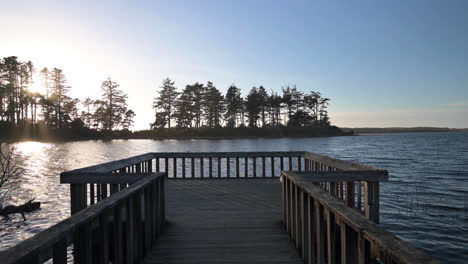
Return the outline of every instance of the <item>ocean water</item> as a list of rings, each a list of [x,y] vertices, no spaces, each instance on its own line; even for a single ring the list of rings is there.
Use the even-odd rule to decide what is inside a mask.
[[[27,214],[28,221],[23,221],[21,215],[14,215],[10,220],[0,220],[0,251],[5,249],[45,229],[69,216],[69,185],[59,184],[59,173],[64,171],[150,152],[225,151],[290,151],[301,150],[314,152],[387,169],[390,173],[390,181],[381,184],[381,226],[404,240],[428,253],[443,263],[468,263],[468,133],[402,133],[400,134],[370,134],[358,136],[322,138],[243,139],[225,140],[132,140],[86,141],[59,143],[24,142],[12,144],[18,153],[17,162],[27,170],[22,177],[21,187],[9,202],[17,205],[33,198],[42,203],[42,210]]]

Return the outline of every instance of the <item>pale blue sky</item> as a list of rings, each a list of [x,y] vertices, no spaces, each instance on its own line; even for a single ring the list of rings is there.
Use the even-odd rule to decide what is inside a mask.
[[[100,82],[110,74],[130,96],[129,105],[136,113],[136,128],[145,128],[153,120],[152,99],[163,78],[171,77],[181,89],[188,83],[212,81],[224,93],[232,82],[242,88],[244,95],[253,86],[262,85],[270,90],[280,91],[282,85],[294,84],[303,91],[318,90],[331,99],[330,113],[333,124],[350,127],[375,126],[433,126],[468,127],[468,1],[461,0],[437,1],[281,1],[239,0],[223,1],[13,1],[0,0],[1,7],[0,28],[0,56],[18,55],[22,60],[32,60],[39,67],[61,67],[68,77],[74,97],[99,96]]]

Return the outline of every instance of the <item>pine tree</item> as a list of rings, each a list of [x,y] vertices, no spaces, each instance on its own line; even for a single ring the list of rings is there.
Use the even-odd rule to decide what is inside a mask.
[[[260,106],[261,102],[261,96],[258,91],[257,87],[253,87],[250,91],[246,98],[245,104],[245,108],[247,113],[247,117],[249,122],[249,127],[258,127],[258,120],[260,117],[261,110]]]
[[[172,116],[174,112],[174,107],[177,97],[179,93],[176,91],[176,87],[174,86],[175,82],[171,81],[171,79],[167,78],[163,80],[163,83],[159,92],[159,96],[153,100],[153,107],[157,115],[158,112],[162,113],[160,117],[163,117],[167,122],[169,129],[171,126],[171,122]]]
[[[127,105],[126,101],[128,96],[121,90],[117,89],[119,86],[118,82],[112,81],[109,76],[105,81],[102,82],[101,88],[102,92],[101,105],[103,113],[101,122],[103,126],[103,128],[110,131],[120,126],[124,118],[124,116],[127,111]]]
[[[233,84],[228,89],[225,97],[226,111],[225,117],[226,119],[226,125],[229,127],[234,127],[238,126],[238,119],[240,119],[242,111],[243,111],[243,100],[241,96],[241,92],[240,89]]]
[[[205,118],[207,122],[207,126],[211,128],[216,127],[221,127],[222,114],[225,108],[224,103],[224,98],[220,91],[214,86],[212,82],[208,82],[206,88],[206,93],[203,102],[205,114]]]

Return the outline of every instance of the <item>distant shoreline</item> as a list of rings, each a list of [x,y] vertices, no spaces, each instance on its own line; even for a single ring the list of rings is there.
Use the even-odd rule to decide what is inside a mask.
[[[341,128],[342,130],[346,132],[353,131],[357,134],[372,133],[408,133],[429,132],[468,132],[468,128],[453,128],[431,127],[394,127],[374,128],[370,127],[368,128]]]

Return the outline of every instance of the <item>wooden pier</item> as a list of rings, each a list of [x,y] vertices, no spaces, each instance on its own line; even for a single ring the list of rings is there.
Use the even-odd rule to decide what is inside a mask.
[[[379,226],[379,182],[388,180],[388,171],[303,151],[295,152],[150,153],[126,159],[61,173],[61,183],[70,184],[71,217],[5,251],[0,253],[0,263],[43,263],[52,259],[54,263],[292,263],[438,263],[418,250],[413,248]]]

